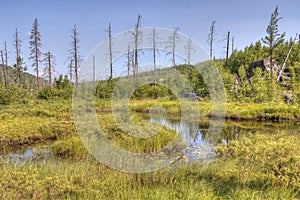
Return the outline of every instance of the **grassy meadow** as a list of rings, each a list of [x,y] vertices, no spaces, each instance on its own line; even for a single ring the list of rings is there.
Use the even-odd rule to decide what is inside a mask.
[[[2,155],[17,146],[24,148],[32,144],[45,144],[51,152],[51,159],[45,159],[41,156],[38,158],[19,163],[1,157],[0,166],[0,196],[5,199],[162,199],[300,199],[300,142],[298,132],[287,134],[283,131],[273,134],[261,132],[255,124],[250,126],[241,122],[227,121],[224,127],[224,133],[229,138],[234,138],[230,125],[236,123],[240,126],[249,130],[232,140],[228,145],[220,143],[215,150],[216,158],[208,162],[200,161],[188,164],[184,156],[171,166],[154,172],[137,174],[126,173],[113,170],[98,162],[86,150],[76,132],[72,117],[71,102],[66,100],[56,101],[45,101],[39,100],[23,104],[13,104],[0,107],[0,123],[1,131],[0,138]],[[98,101],[96,109],[99,122],[106,134],[116,145],[133,152],[147,152],[159,149],[174,137],[174,132],[165,128],[152,139],[139,139],[127,136],[119,130],[110,111],[110,101]],[[295,106],[283,105],[278,105],[271,107],[256,105],[235,105],[228,103],[227,108],[228,118],[237,119],[256,119],[263,120],[274,119],[283,120],[290,119],[299,120],[299,108]],[[144,101],[131,101],[130,107],[132,112],[148,112],[151,105],[160,103],[158,100],[154,101],[146,100]],[[173,116],[181,110],[176,102],[163,102],[162,105],[170,116]],[[209,102],[199,102],[201,117],[209,117]],[[145,121],[137,116],[132,115],[133,120],[141,123]]]

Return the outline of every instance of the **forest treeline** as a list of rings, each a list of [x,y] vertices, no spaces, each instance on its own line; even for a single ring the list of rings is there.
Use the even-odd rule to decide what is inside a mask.
[[[296,104],[300,103],[300,40],[297,34],[296,37],[286,38],[285,32],[279,31],[279,23],[280,19],[277,6],[271,15],[270,21],[266,29],[266,35],[260,39],[241,50],[234,49],[234,37],[230,37],[230,30],[226,37],[226,57],[223,59],[215,59],[213,56],[213,48],[215,37],[216,21],[213,21],[209,31],[208,39],[211,59],[217,67],[222,76],[228,101],[237,102],[251,102],[255,103],[270,102],[284,102],[290,104]],[[15,64],[8,65],[8,53],[6,41],[0,52],[0,104],[8,104],[16,102],[27,102],[29,99],[38,98],[47,100],[60,98],[67,99],[72,97],[73,87],[78,86],[78,70],[81,62],[81,58],[79,50],[79,44],[78,32],[75,24],[72,30],[69,55],[68,75],[53,78],[55,70],[55,56],[49,51],[44,54],[41,50],[42,45],[38,22],[35,18],[30,35],[30,54],[29,58],[32,62],[32,66],[36,73],[35,76],[26,73],[27,67],[21,54],[21,40],[16,28],[14,44]],[[195,95],[200,100],[209,99],[209,90],[199,71],[203,66],[211,64],[211,60],[200,64],[191,65],[189,60],[190,54],[187,53],[186,64],[177,64],[175,61],[175,50],[169,52],[172,56],[172,67],[188,81],[192,88]],[[170,89],[166,88],[160,80],[156,80],[155,74],[162,74],[167,73],[167,70],[161,69],[154,69],[153,84],[148,84],[138,88],[132,95],[132,98],[140,99],[151,98],[167,98],[172,99],[176,98]],[[129,49],[128,56],[128,77],[137,78],[146,74],[144,72],[138,72],[138,47],[140,38],[141,16],[139,16],[135,26],[134,41],[135,47]],[[111,24],[109,24],[109,31],[110,74],[108,80],[99,80],[95,94],[97,98],[110,99],[116,82],[121,78],[112,77],[113,64],[112,66]],[[175,48],[178,28],[175,28],[172,40],[170,44]],[[153,34],[153,42],[154,64],[155,62],[155,28]],[[176,78],[170,81],[177,82]]]

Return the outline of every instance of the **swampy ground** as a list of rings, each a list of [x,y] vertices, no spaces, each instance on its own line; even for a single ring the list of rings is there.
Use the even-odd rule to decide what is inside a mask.
[[[205,159],[199,157],[190,161],[191,154],[178,155],[177,161],[165,168],[146,173],[131,173],[119,171],[106,166],[89,154],[76,131],[73,118],[71,102],[62,100],[50,101],[33,100],[25,104],[13,104],[0,107],[0,141],[1,145],[0,168],[0,196],[4,199],[129,199],[296,199],[300,198],[300,151],[299,120],[300,112],[298,107],[284,104],[271,105],[247,104],[227,104],[227,118],[222,132],[219,136],[217,146],[211,146],[210,156]],[[209,126],[210,103],[199,102],[200,115],[197,135],[182,131],[180,138],[175,127],[180,127],[180,118],[176,117],[180,110],[176,102],[143,101],[131,100],[131,118],[140,124],[149,123],[149,117],[147,113],[152,104],[160,104],[167,110],[167,122],[175,126],[165,126],[155,137],[143,139],[129,136],[120,130],[111,113],[110,102],[101,100],[96,102],[96,112],[99,123],[108,138],[116,145],[129,151],[141,153],[159,150],[175,137],[179,137],[177,146],[184,145],[184,138],[194,139],[194,146],[205,143]],[[193,155],[202,153],[195,151]]]

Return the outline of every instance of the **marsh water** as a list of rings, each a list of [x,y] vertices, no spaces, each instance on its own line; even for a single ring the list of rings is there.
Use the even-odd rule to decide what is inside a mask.
[[[233,140],[238,140],[241,135],[251,132],[251,133],[276,134],[283,132],[287,134],[297,134],[300,129],[300,122],[270,122],[248,121],[225,121],[221,134],[218,135],[217,144],[211,144],[207,138],[207,134],[210,127],[210,119],[207,118],[201,119],[199,123],[191,122],[182,122],[179,118],[173,117],[171,118],[158,120],[149,119],[149,123],[160,123],[168,128],[176,131],[178,137],[182,139],[183,144],[185,144],[185,148],[183,149],[183,153],[189,162],[192,162],[199,159],[208,160],[213,159],[215,156],[213,149],[221,143],[228,144]],[[51,151],[51,143],[45,143],[10,149],[0,149],[0,160],[10,162],[13,164],[21,164],[28,161],[41,162],[45,162],[49,159],[60,160],[60,158],[56,158]]]

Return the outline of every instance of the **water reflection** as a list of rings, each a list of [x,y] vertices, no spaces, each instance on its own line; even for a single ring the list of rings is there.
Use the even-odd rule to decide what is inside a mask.
[[[183,153],[189,162],[191,162],[200,159],[206,160],[210,160],[215,157],[214,148],[217,148],[217,145],[214,146],[209,143],[207,139],[207,134],[209,126],[209,119],[204,118],[199,121],[198,127],[194,127],[195,123],[182,122],[179,118],[174,117],[169,119],[149,119],[151,123],[160,123],[165,126],[172,130],[176,131],[177,135],[181,137],[182,141],[185,146]],[[254,134],[258,132],[268,134],[277,134],[280,132],[284,132],[287,134],[298,134],[300,129],[300,122],[270,122],[248,121],[226,121],[221,134],[218,139],[218,144],[229,144],[230,141],[239,139],[240,135],[245,134],[250,132]]]
[[[176,120],[164,119],[150,119],[150,123],[154,124],[155,123],[160,123],[165,127],[172,130],[176,131],[177,135],[181,138],[184,148],[183,149],[183,154],[186,159],[186,161],[191,162],[199,159],[208,160],[212,159],[215,155],[213,150],[214,146],[211,145],[206,139],[204,131],[208,129],[209,124],[207,123],[198,123],[200,124],[194,123],[184,122]]]
[[[210,123],[210,118],[203,118],[199,120],[199,123],[191,122],[190,123],[186,121],[182,122],[178,116],[169,116],[166,118],[154,118],[150,119],[149,115],[142,114],[138,114],[138,120],[145,120],[151,123],[160,123],[164,126],[175,131],[184,145],[177,148],[182,148],[182,153],[187,161],[191,162],[199,159],[208,161],[216,157],[213,149],[218,147],[210,144],[207,139],[207,135]],[[285,132],[286,134],[297,135],[299,134],[300,126],[300,122],[275,122],[241,121],[226,121],[221,134],[218,139],[218,144],[230,144],[230,141],[234,140],[238,140],[240,136],[250,132],[254,134],[258,132],[266,134],[277,134],[280,132]],[[49,159],[54,159],[48,144],[38,145],[25,147],[17,149],[0,149],[0,161],[7,161],[18,164],[19,163],[23,163],[31,160],[36,161],[46,161]]]
[[[51,151],[48,149],[40,146],[32,147],[33,146],[29,147],[23,148],[17,150],[11,151],[13,150],[9,150],[9,152],[2,151],[0,154],[0,160],[8,161],[12,163],[13,164],[20,164],[29,161],[39,161],[43,160],[44,161],[48,160],[51,156]]]

